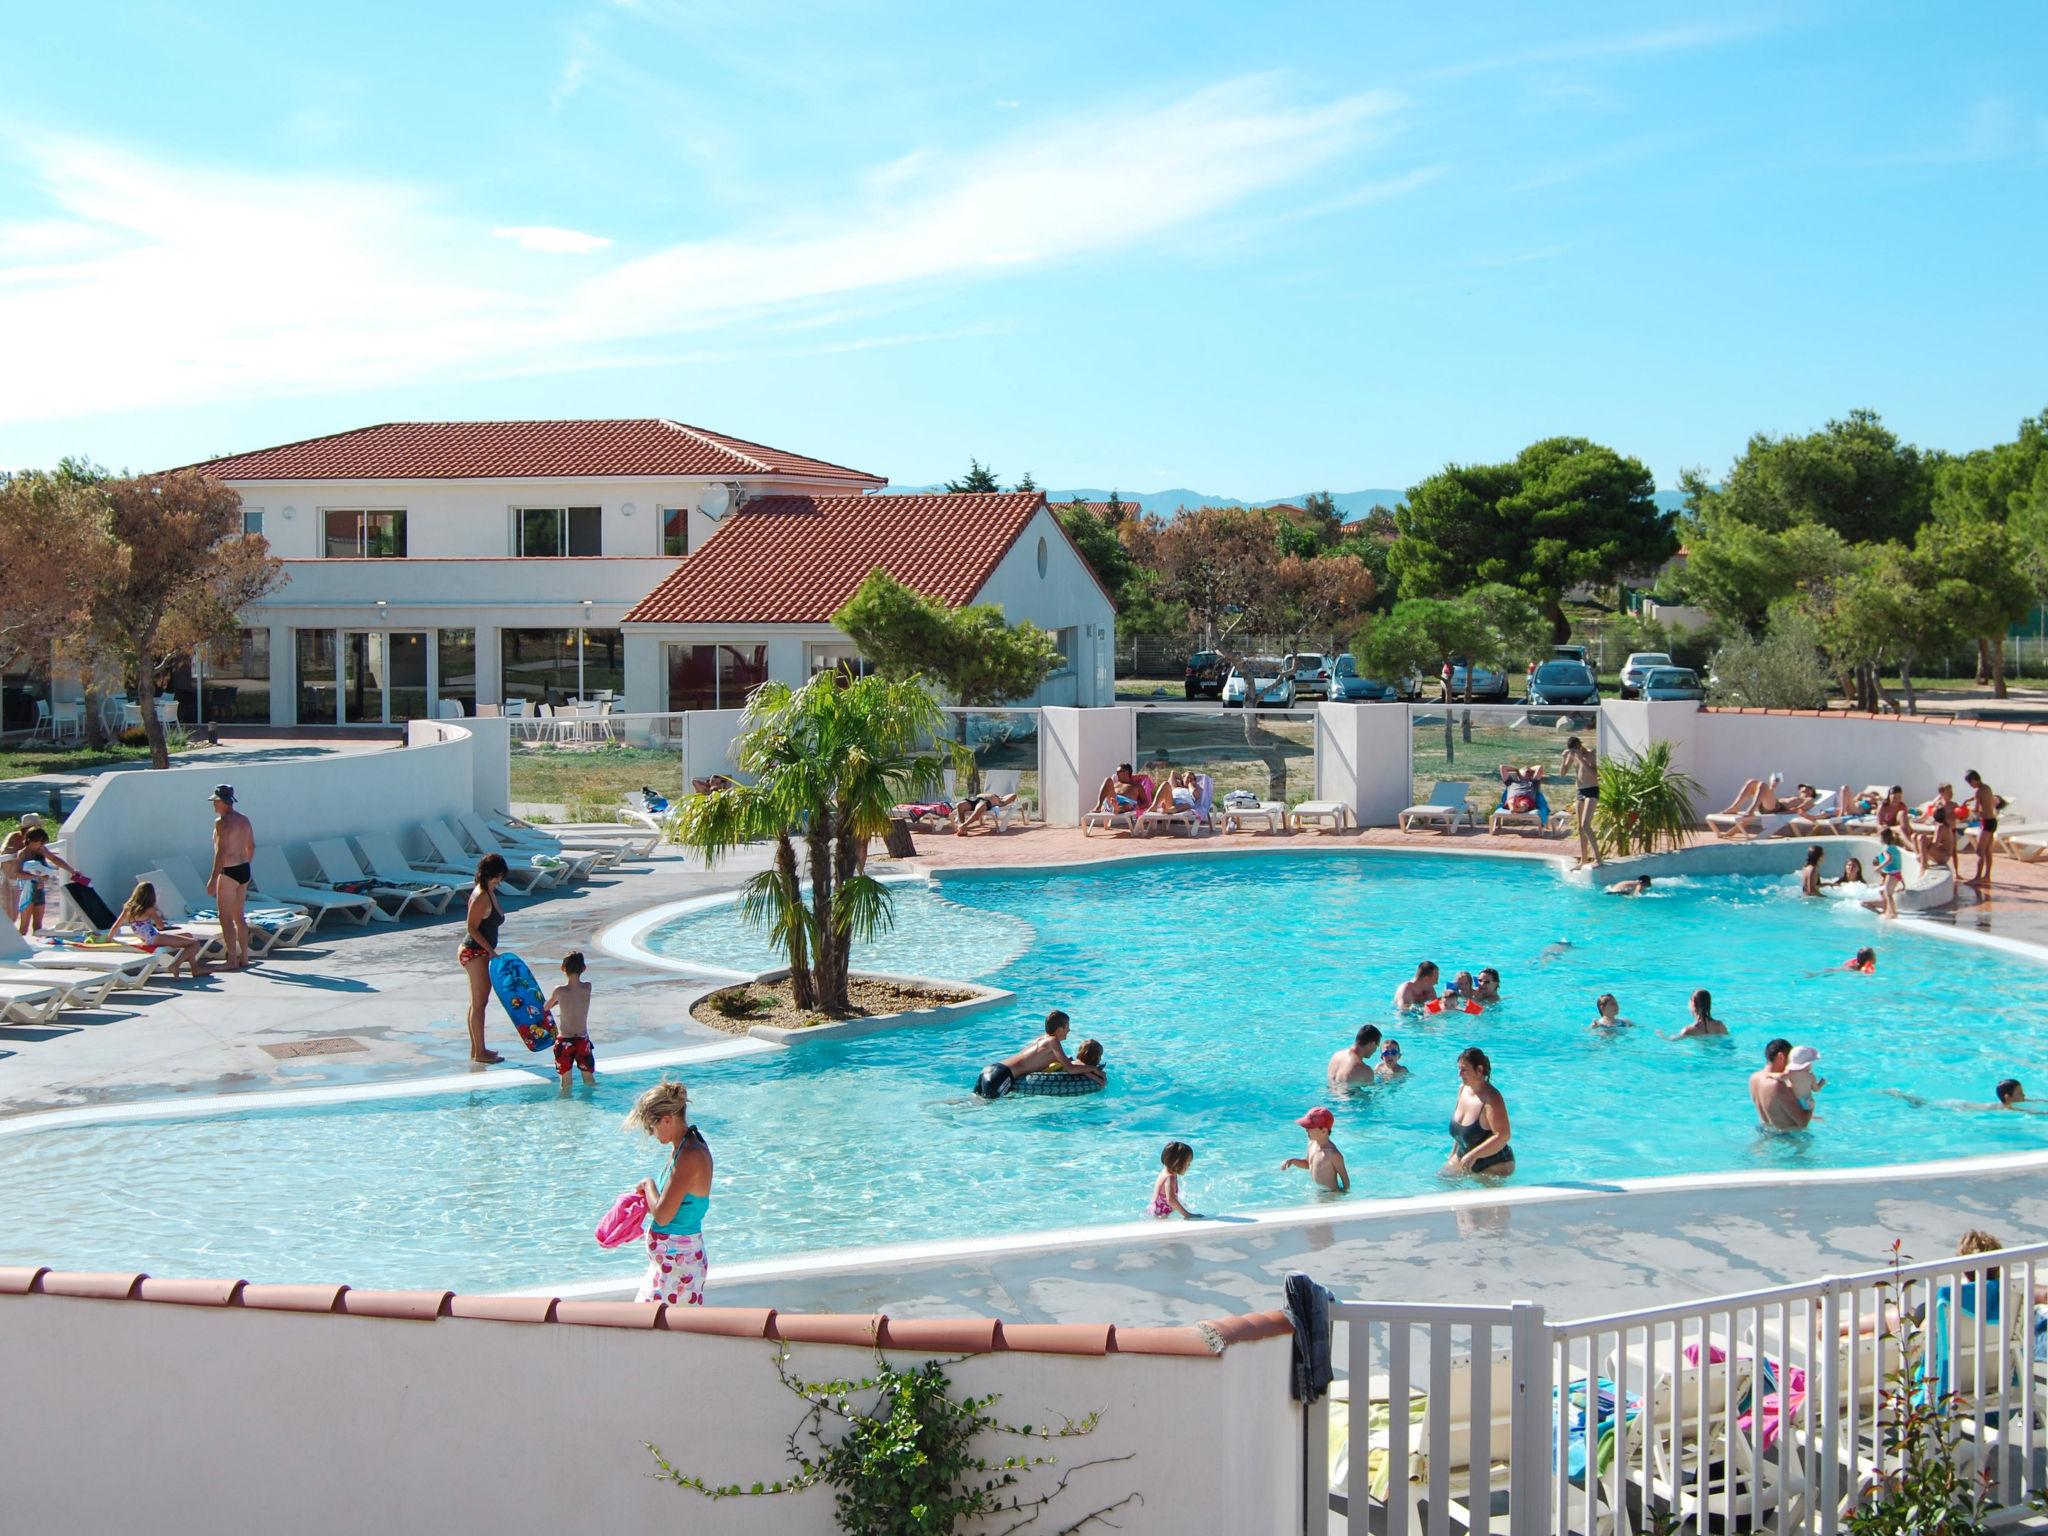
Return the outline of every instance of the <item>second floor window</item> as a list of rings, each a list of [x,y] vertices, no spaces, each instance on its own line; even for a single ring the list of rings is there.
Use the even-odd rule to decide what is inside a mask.
[[[263,532],[263,509],[244,509],[242,516],[243,532],[245,536],[261,536]]]
[[[597,507],[519,508],[515,514],[515,554],[524,557],[597,556],[601,554],[601,509]]]
[[[324,514],[324,554],[333,558],[403,558],[406,554],[406,514],[404,510],[347,510],[329,509]]]
[[[689,509],[684,507],[661,508],[662,544],[661,553],[667,557],[680,557],[690,554],[689,537]]]

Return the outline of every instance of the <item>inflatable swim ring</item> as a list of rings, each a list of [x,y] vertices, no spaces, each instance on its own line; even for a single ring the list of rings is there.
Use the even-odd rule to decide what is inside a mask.
[[[1012,1089],[1012,1093],[1046,1096],[1077,1096],[1099,1092],[1106,1085],[1103,1081],[1086,1075],[1061,1071],[1048,1071],[1026,1074],[1016,1079]]]

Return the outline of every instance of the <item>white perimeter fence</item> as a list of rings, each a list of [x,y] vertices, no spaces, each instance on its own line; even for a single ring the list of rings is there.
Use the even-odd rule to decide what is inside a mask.
[[[1950,1458],[1982,1492],[1987,1522],[2005,1526],[2029,1517],[2048,1487],[2048,1366],[2041,1361],[2044,1244],[1556,1324],[1538,1307],[1339,1302],[1334,1308],[1336,1385],[1305,1417],[1305,1530],[1324,1536],[1335,1510],[1352,1533],[1427,1536],[1492,1529],[1520,1536],[1624,1536],[1661,1530],[1832,1534],[1913,1456]]]

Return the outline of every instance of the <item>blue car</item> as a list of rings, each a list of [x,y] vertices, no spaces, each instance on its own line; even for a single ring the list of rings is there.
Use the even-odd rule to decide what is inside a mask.
[[[1332,698],[1344,702],[1396,702],[1399,698],[1399,692],[1390,685],[1358,674],[1355,658],[1348,653],[1339,655],[1331,682]]]
[[[1705,697],[1705,691],[1696,672],[1689,668],[1653,668],[1645,674],[1641,687],[1641,697],[1647,700],[1702,702]]]

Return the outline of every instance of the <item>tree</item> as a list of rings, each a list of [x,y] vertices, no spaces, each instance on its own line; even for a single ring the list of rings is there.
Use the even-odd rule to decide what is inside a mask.
[[[1933,463],[1921,450],[1901,442],[1872,410],[1857,409],[1817,432],[1793,438],[1754,434],[1720,486],[1709,486],[1696,470],[1683,475],[1690,516],[1696,521],[1735,520],[1773,533],[1802,524],[1818,524],[1853,542],[1909,541],[1932,511]]]
[[[1857,564],[1857,548],[1833,529],[1818,523],[1803,523],[1775,532],[1735,519],[1715,518],[1688,526],[1686,584],[1690,596],[1718,618],[1753,635],[1761,633],[1774,604],[1796,595],[1810,595],[1818,606],[1826,606],[1829,585]]]
[[[1191,624],[1201,632],[1205,648],[1215,648],[1221,637],[1248,623],[1254,626],[1267,613],[1274,595],[1274,573],[1279,557],[1270,525],[1260,512],[1234,507],[1183,508],[1167,523],[1148,520],[1139,555],[1154,575],[1154,589],[1163,599],[1187,605]]]
[[[981,464],[979,460],[971,458],[969,472],[959,481],[946,482],[946,492],[955,494],[972,493],[993,493],[1001,490],[994,469]]]
[[[1039,488],[1031,473],[1028,469],[1013,489],[1019,493],[1035,493]]]
[[[1292,650],[1299,652],[1305,635],[1334,645],[1334,633],[1340,627],[1348,629],[1367,613],[1375,590],[1374,578],[1363,562],[1351,556],[1326,556],[1315,558],[1287,555],[1274,568],[1275,594],[1291,618]]]
[[[241,610],[265,596],[283,580],[283,563],[270,556],[262,536],[242,533],[240,496],[230,488],[189,469],[166,474],[113,478],[96,486],[107,513],[107,543],[97,564],[85,622],[72,638],[81,650],[115,654],[136,691],[153,768],[170,765],[162,725],[153,706],[158,669],[196,645],[229,638]]]
[[[1142,577],[1139,565],[1112,527],[1084,502],[1077,502],[1053,506],[1052,511],[1064,530],[1073,541],[1097,579],[1110,594],[1120,610],[1124,609],[1131,588]]]
[[[1939,656],[1965,637],[1956,617],[1969,602],[1970,578],[1948,571],[1926,555],[1895,543],[1875,547],[1865,565],[1840,583],[1833,602],[1819,625],[1824,645],[1839,659],[1864,670],[1872,680],[1886,658],[1898,666],[1906,714],[1918,711],[1913,672],[1920,658]]]
[[[1464,599],[1403,598],[1389,612],[1372,620],[1355,649],[1367,672],[1399,689],[1402,679],[1430,675],[1449,655],[1471,655],[1486,648],[1485,620],[1476,605]],[[1443,724],[1446,762],[1454,760],[1452,712],[1446,708]]]
[[[1710,697],[1714,703],[1761,708],[1812,710],[1826,707],[1829,678],[1813,622],[1795,608],[1787,607],[1773,616],[1762,639],[1738,630],[1714,652],[1709,670],[1712,678]]]
[[[1921,530],[1924,535],[1937,528],[1978,530],[1970,536],[1979,543],[1977,568],[1987,579],[1983,599],[1968,625],[1977,637],[1980,682],[1991,682],[1997,697],[2005,697],[2004,638],[2009,627],[2026,616],[2035,593],[2048,590],[2048,482],[2048,410],[2021,422],[2014,441],[1943,462],[1935,473],[1934,521]],[[1936,544],[1947,545],[1964,534],[1935,534]],[[2002,541],[1982,532],[1988,527],[2005,533]],[[2043,516],[2033,513],[2038,499]]]
[[[1519,587],[1542,603],[1556,641],[1570,634],[1561,599],[1570,587],[1613,580],[1621,571],[1654,568],[1675,552],[1674,515],[1656,507],[1653,478],[1641,463],[1585,439],[1557,437],[1536,442],[1506,465],[1451,466],[1413,488],[1395,516],[1399,535],[1389,555],[1392,574],[1406,593],[1442,595],[1494,581]]]
[[[2006,522],[1979,517],[1938,518],[1920,528],[1914,547],[1916,559],[1926,573],[1947,582],[1956,600],[1950,616],[1959,633],[1976,641],[1981,652],[1989,652],[1989,678],[1997,698],[2007,697],[2003,650],[2008,629],[2030,613],[2037,590],[2026,570],[2022,551]]]
[[[849,987],[851,945],[888,928],[892,920],[890,891],[861,870],[866,842],[886,827],[895,805],[927,796],[941,774],[941,759],[918,751],[920,744],[943,735],[946,717],[922,680],[873,677],[848,680],[835,670],[820,673],[798,690],[778,681],[762,684],[749,696],[733,746],[734,763],[754,781],[713,794],[685,797],[670,824],[669,839],[695,850],[713,864],[744,844],[766,840],[774,845],[774,864],[748,881],[739,907],[744,920],[766,928],[788,958],[796,1005],[840,1019],[854,1014]],[[801,832],[808,894],[795,847]]]
[[[923,676],[937,681],[964,707],[987,707],[1032,694],[1060,660],[1052,635],[1028,622],[1008,625],[998,604],[976,604],[954,609],[931,600],[877,568],[833,619],[879,673],[901,681]]]
[[[1507,673],[1541,653],[1550,642],[1550,624],[1535,599],[1519,588],[1502,583],[1488,583],[1468,594],[1466,600],[1478,618],[1479,640],[1468,654],[1473,662]],[[1468,701],[1471,674],[1467,668]]]
[[[0,569],[8,574],[0,583],[0,672],[32,658],[46,663],[56,642],[84,628],[97,565],[105,555],[109,534],[105,500],[88,484],[66,475],[32,471],[0,477]]]

